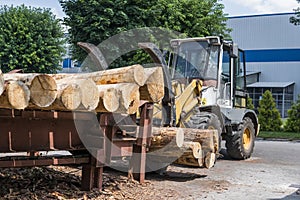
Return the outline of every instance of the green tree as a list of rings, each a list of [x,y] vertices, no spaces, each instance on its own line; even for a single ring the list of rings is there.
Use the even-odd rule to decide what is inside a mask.
[[[256,109],[255,108],[253,104],[253,99],[249,97],[247,99],[247,108],[252,110]]]
[[[0,11],[0,65],[3,72],[7,72],[16,69],[21,69],[25,72],[54,73],[60,68],[59,63],[64,52],[63,43],[64,45],[63,33],[60,22],[50,11],[50,9],[33,8],[22,5],[15,7],[1,6]]]
[[[288,110],[288,118],[284,127],[285,131],[292,132],[300,132],[300,95],[298,95],[298,99],[292,106],[290,110]]]
[[[294,24],[295,25],[300,25],[300,7],[299,7],[295,9],[294,8],[295,14],[297,16],[294,16],[290,17],[290,23]],[[300,3],[300,0],[295,0],[299,3]]]
[[[225,5],[218,3],[218,0],[160,0],[156,5],[156,10],[160,10],[160,14],[157,19],[157,26],[168,28],[179,32],[184,33],[189,37],[196,37],[212,35],[221,35],[226,36],[230,30],[226,27],[226,23],[227,19],[223,11]]]
[[[262,95],[262,99],[259,101],[258,112],[258,119],[261,126],[261,130],[266,131],[279,131],[282,124],[280,114],[277,108],[276,109],[276,104],[274,98],[272,97],[272,93],[268,90]]]
[[[82,61],[86,58],[87,54],[76,45],[78,41],[88,42],[96,45],[116,34],[136,28],[147,27],[156,27],[165,28],[183,33],[187,36],[192,37],[197,37],[211,35],[223,35],[227,36],[229,30],[226,26],[226,16],[223,12],[224,6],[217,0],[161,0],[151,1],[131,0],[125,1],[119,0],[115,1],[109,0],[59,0],[67,16],[64,21],[69,28],[70,41],[74,58]],[[131,56],[140,60],[141,56]],[[154,32],[151,36],[155,36]]]

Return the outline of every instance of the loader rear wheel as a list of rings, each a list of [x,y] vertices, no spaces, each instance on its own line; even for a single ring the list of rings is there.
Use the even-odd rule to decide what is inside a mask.
[[[250,157],[252,153],[254,148],[255,132],[254,125],[251,119],[247,117],[245,117],[243,121],[238,127],[236,133],[227,136],[226,139],[226,146],[228,155],[234,159],[241,160],[246,159]]]
[[[220,152],[221,148],[221,142],[222,138],[221,136],[222,130],[220,121],[217,115],[213,113],[207,112],[201,112],[200,110],[196,110],[194,115],[191,116],[189,121],[186,123],[185,124],[187,128],[206,129],[214,129],[218,131],[219,140],[218,143],[218,152]]]

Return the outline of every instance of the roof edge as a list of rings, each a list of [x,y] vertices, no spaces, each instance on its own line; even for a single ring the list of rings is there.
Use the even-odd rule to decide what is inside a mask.
[[[259,17],[275,16],[287,15],[296,14],[296,12],[289,12],[285,13],[280,13],[264,14],[249,15],[233,16],[228,17],[228,19],[233,19],[244,18]]]

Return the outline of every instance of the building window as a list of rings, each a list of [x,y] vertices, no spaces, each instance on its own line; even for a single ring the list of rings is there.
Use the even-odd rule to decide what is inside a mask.
[[[252,99],[255,107],[257,109],[259,105],[259,101],[262,97],[263,93],[268,90],[272,92],[273,97],[275,100],[276,106],[280,113],[282,118],[286,118],[287,116],[287,112],[291,107],[293,101],[294,93],[294,83],[290,83],[292,84],[286,85],[282,84],[282,87],[251,87],[251,85],[249,85],[247,89],[249,93],[249,95]]]

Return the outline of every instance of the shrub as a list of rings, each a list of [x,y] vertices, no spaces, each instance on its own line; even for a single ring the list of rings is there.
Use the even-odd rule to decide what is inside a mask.
[[[274,98],[273,99],[272,94],[268,89],[263,95],[261,100],[259,101],[258,112],[258,119],[261,126],[261,130],[264,131],[279,131],[282,124],[280,114],[277,108],[276,109],[276,104]]]
[[[256,108],[254,107],[252,98],[248,97],[247,100],[247,108],[253,110]]]
[[[60,68],[59,63],[65,50],[64,49],[63,31],[59,20],[51,13],[49,9],[33,8],[22,5],[16,7],[0,6],[0,65],[3,72],[8,72],[15,69],[21,69],[25,72],[54,73]]]
[[[300,96],[299,94],[298,99],[292,106],[290,110],[288,110],[288,118],[284,127],[285,131],[292,132],[300,132]]]

